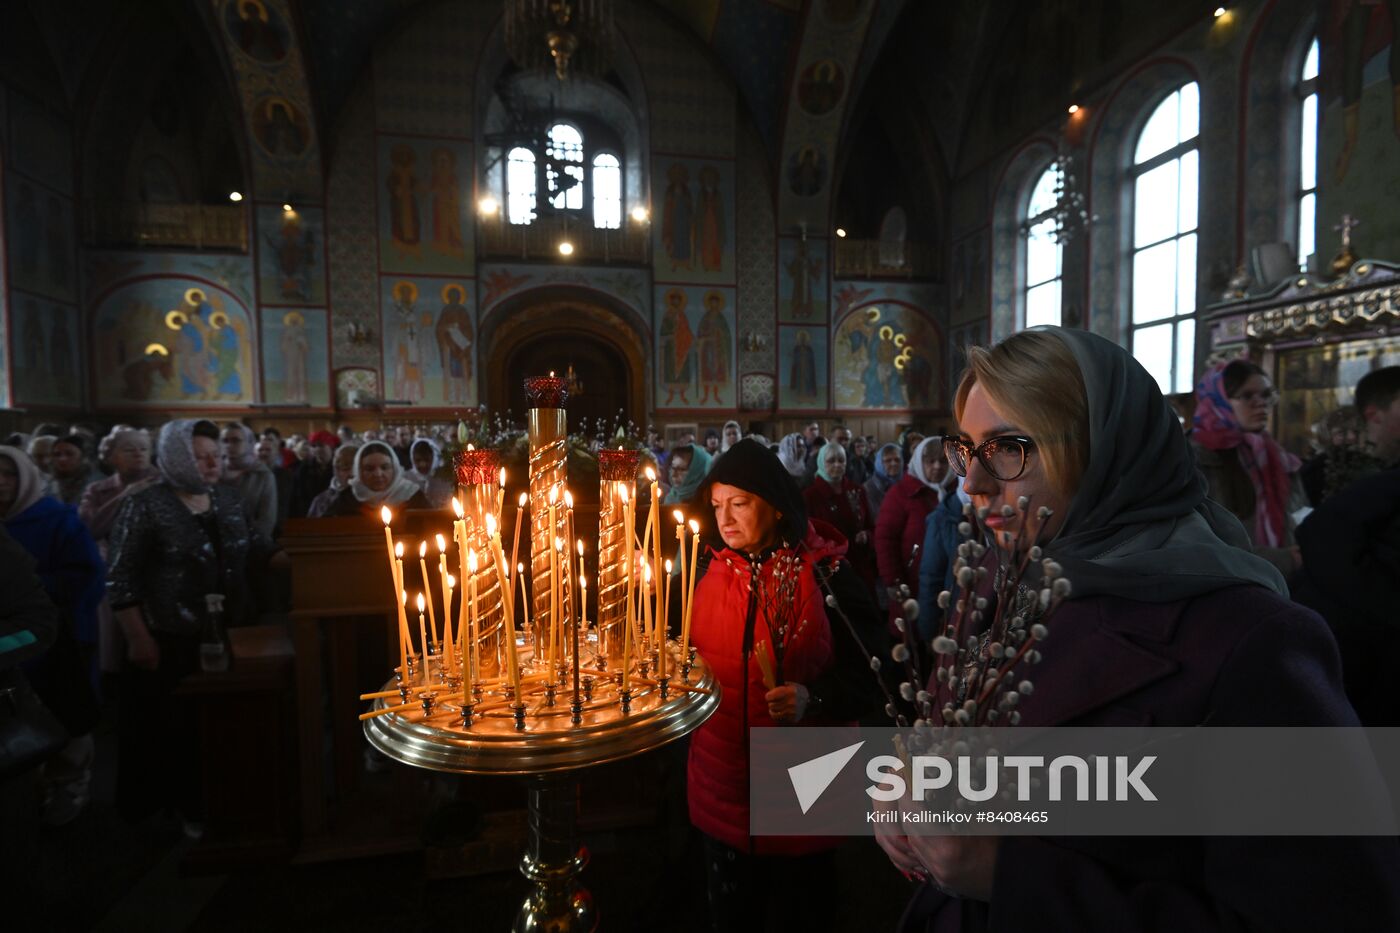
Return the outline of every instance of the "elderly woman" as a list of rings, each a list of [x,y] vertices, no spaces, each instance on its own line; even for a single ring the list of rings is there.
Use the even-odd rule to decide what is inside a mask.
[[[721,442],[720,453],[725,452],[742,438],[742,429],[739,423],[731,420],[726,422],[722,427],[721,432]]]
[[[747,438],[717,459],[699,494],[706,520],[721,538],[696,589],[692,641],[723,687],[720,708],[691,737],[687,785],[691,820],[704,836],[713,927],[720,930],[747,929],[762,920],[768,901],[780,906],[794,929],[815,930],[830,926],[829,898],[836,876],[830,839],[749,836],[749,728],[766,726],[831,725],[850,722],[880,705],[859,643],[881,635],[877,611],[844,556],[848,545],[839,532],[820,518],[808,519],[794,479],[771,452]],[[785,639],[769,626],[782,624],[758,593],[777,585],[781,573],[795,573],[793,616],[806,622],[788,629]],[[826,610],[826,594],[832,594],[847,617],[863,627],[859,634]]]
[[[989,560],[996,561],[1003,537],[1020,531],[1019,497],[1053,510],[1043,529],[1046,554],[1060,564],[1074,588],[1055,616],[1036,671],[1034,692],[1019,708],[1022,727],[1147,724],[1184,729],[1206,726],[1354,726],[1357,720],[1342,694],[1336,647],[1320,618],[1286,599],[1282,577],[1270,564],[1237,546],[1247,540],[1237,520],[1210,500],[1174,414],[1151,376],[1125,349],[1083,330],[1039,328],[1014,335],[991,349],[973,348],[955,400],[961,433],[945,445],[975,507],[988,509]],[[1078,931],[1400,929],[1400,848],[1394,838],[888,836],[878,840],[898,868],[927,878],[906,914],[903,930],[966,931],[1062,929]],[[938,706],[947,701],[948,687],[930,682]],[[1318,897],[1329,890],[1354,892],[1350,898]]]
[[[337,448],[332,459],[332,476],[326,489],[312,499],[305,517],[312,518],[324,517],[333,502],[348,486],[353,477],[355,460],[360,445],[349,441]]]
[[[151,445],[149,435],[143,430],[128,429],[113,433],[108,449],[108,459],[114,470],[112,475],[87,487],[77,511],[98,543],[105,542],[111,531],[113,523],[125,497],[157,481],[160,475],[151,464]]]
[[[901,480],[904,470],[904,461],[898,444],[888,443],[880,447],[873,459],[872,474],[865,482],[864,486],[872,512],[878,518],[884,499],[890,488]]]
[[[325,517],[338,517],[356,515],[370,516],[378,520],[381,507],[386,506],[398,509],[428,509],[432,507],[418,484],[406,476],[392,447],[384,441],[371,441],[356,450],[352,474],[349,482],[326,510]]]
[[[874,598],[876,581],[876,563],[873,545],[874,516],[869,507],[863,488],[848,475],[847,454],[840,443],[827,443],[820,449],[816,477],[802,492],[808,517],[823,520],[835,527],[848,542],[847,559]]]
[[[668,459],[667,469],[670,488],[662,501],[666,504],[680,504],[689,502],[695,495],[706,476],[714,459],[700,445],[690,444],[676,447],[672,450]]]
[[[121,769],[118,775],[117,804],[128,817],[139,818],[166,804],[178,805],[188,821],[196,821],[199,810],[197,760],[188,747],[170,742],[176,734],[191,742],[192,724],[182,717],[185,707],[170,700],[179,681],[198,668],[200,637],[212,611],[210,596],[222,596],[224,618],[231,624],[241,623],[250,609],[248,573],[287,567],[287,559],[248,519],[236,489],[220,481],[222,461],[218,428],[208,420],[176,420],[162,427],[155,447],[162,481],[125,497],[109,540],[111,559],[107,594],[127,645],[127,664],[121,679],[119,738]]]
[[[87,487],[104,478],[102,473],[88,460],[85,440],[81,435],[69,434],[55,439],[51,449],[51,473],[50,490],[53,496],[65,504],[75,508],[80,504],[83,494]]]
[[[945,481],[949,473],[940,438],[925,438],[915,447],[912,461],[904,476],[890,490],[885,497],[876,521],[875,542],[880,583],[891,593],[906,585],[911,595],[917,595],[918,573],[927,516],[937,507],[946,494]],[[892,618],[903,598],[890,597]]]
[[[1198,466],[1207,479],[1209,495],[1240,519],[1249,533],[1256,554],[1270,561],[1286,576],[1301,567],[1301,555],[1295,539],[1295,513],[1308,505],[1300,474],[1301,460],[1278,445],[1266,428],[1279,395],[1261,367],[1246,360],[1237,360],[1211,368],[1198,384],[1191,436]]]
[[[89,801],[94,745],[92,733],[100,715],[92,682],[92,662],[96,647],[96,609],[102,595],[103,563],[96,546],[75,512],[44,492],[44,476],[26,454],[17,448],[0,447],[0,519],[9,535],[29,553],[48,596],[59,610],[59,627],[53,648],[24,667],[33,687],[70,735],[69,743],[44,766],[43,818],[51,825],[63,825],[76,818]]]
[[[28,454],[38,468],[47,478],[51,472],[52,447],[56,437],[49,435],[37,435],[30,440],[27,447]]]

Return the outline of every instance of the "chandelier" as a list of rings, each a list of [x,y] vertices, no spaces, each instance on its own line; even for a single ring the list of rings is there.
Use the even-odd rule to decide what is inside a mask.
[[[1055,200],[1052,206],[1024,220],[1019,227],[1022,238],[1030,235],[1034,229],[1048,222],[1050,226],[1049,235],[1056,243],[1065,243],[1086,232],[1097,219],[1097,215],[1089,215],[1085,193],[1079,187],[1078,157],[1061,139],[1055,162],[1051,167],[1055,174],[1054,196]]]
[[[566,80],[571,70],[601,76],[607,72],[613,22],[611,0],[506,0],[504,16],[505,45],[516,65],[527,70],[543,69],[551,64],[559,80]]]

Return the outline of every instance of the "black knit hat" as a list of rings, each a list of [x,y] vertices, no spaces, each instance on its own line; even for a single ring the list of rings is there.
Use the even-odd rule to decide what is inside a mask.
[[[790,545],[800,542],[805,536],[808,522],[804,501],[794,479],[783,466],[774,452],[751,438],[743,438],[716,458],[694,500],[697,510],[704,516],[702,523],[710,533],[715,533],[713,513],[709,506],[711,488],[718,483],[740,488],[761,498],[780,513],[777,531],[783,541]]]

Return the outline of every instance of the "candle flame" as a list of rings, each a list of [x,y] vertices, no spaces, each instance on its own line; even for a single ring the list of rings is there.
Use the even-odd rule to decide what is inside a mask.
[[[573,498],[571,492],[567,490],[565,490],[563,498],[567,509],[573,509]]]
[[[527,505],[528,499],[528,493],[522,492],[519,497],[518,502],[518,507],[523,509]]]
[[[404,552],[404,546],[402,542],[398,542],[395,546],[395,555],[397,559],[402,559]]]
[[[440,533],[435,536],[437,545],[439,549],[440,553],[444,553],[446,548],[446,542],[444,536]]]
[[[519,575],[523,575],[524,571],[524,566],[523,562],[519,562],[517,566]]]
[[[485,517],[485,523],[487,535],[489,537],[495,537],[497,529],[494,515],[488,512]]]
[[[475,550],[472,549],[468,551],[468,569],[470,573],[476,573],[478,568],[477,556]]]
[[[644,582],[649,584],[652,578],[652,571],[650,563],[643,563],[643,574]]]
[[[470,443],[468,443],[467,447],[467,451],[470,452],[474,451],[474,445]]]
[[[656,479],[656,473],[651,466],[647,466],[644,471],[648,481],[655,483]]]
[[[407,594],[406,590],[401,590],[401,603],[405,605],[407,604]]]
[[[584,553],[584,544],[581,538],[576,541],[578,555],[582,557]]]
[[[550,504],[554,504],[558,501],[559,493],[559,488],[557,485],[550,488],[548,496],[548,500]]]
[[[390,526],[392,519],[392,511],[386,506],[382,506],[380,512],[381,518],[385,526]]]
[[[693,519],[689,521],[689,527],[692,534],[698,535],[700,529],[698,521]]]
[[[424,594],[418,593],[416,598],[416,602],[419,614],[422,614],[425,610],[426,604]]]
[[[555,378],[555,371],[550,370],[549,375],[550,378]]]
[[[464,510],[459,498],[455,497],[452,499],[453,509],[458,519],[462,519],[464,516]]]
[[[673,562],[668,559],[664,564],[666,573],[668,576],[672,574],[673,570]]]
[[[506,470],[503,466],[500,471],[499,485],[504,489],[506,485]]]
[[[620,487],[619,491],[620,497],[624,503],[628,501],[629,496],[627,487],[625,485]]]
[[[420,559],[426,558],[427,548],[427,541],[420,541],[419,553]]]
[[[673,515],[678,525],[684,525],[685,519],[681,510],[677,509],[673,511]]]
[[[563,539],[557,535],[555,538],[555,549],[562,552],[563,548]]]
[[[447,586],[449,590],[455,589],[456,584],[456,577],[450,574],[447,577]]]

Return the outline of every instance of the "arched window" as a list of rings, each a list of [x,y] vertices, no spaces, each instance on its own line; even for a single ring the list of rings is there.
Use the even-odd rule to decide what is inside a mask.
[[[514,224],[529,224],[534,220],[536,208],[536,158],[534,152],[524,147],[515,147],[508,153],[506,177],[508,220]]]
[[[1130,172],[1133,225],[1131,253],[1131,346],[1134,356],[1156,378],[1163,393],[1186,392],[1193,388],[1195,330],[1199,153],[1199,87],[1193,81],[1170,93],[1154,110],[1139,135]]]
[[[1310,256],[1315,250],[1319,108],[1318,80],[1319,68],[1319,41],[1313,38],[1304,61],[1296,91],[1301,99],[1298,203],[1298,261],[1300,269],[1305,270]]]
[[[592,176],[593,220],[595,228],[619,229],[621,225],[622,211],[622,180],[621,163],[615,154],[604,152],[596,155],[593,160]]]
[[[556,210],[582,211],[584,205],[584,195],[583,138],[579,130],[569,124],[557,123],[549,129],[546,156],[546,185],[550,202]]]
[[[1056,238],[1056,226],[1053,215],[1057,200],[1058,164],[1052,163],[1040,175],[1031,191],[1024,220],[1025,254],[1023,297],[1024,326],[1057,325],[1061,324],[1061,295],[1063,246]]]

